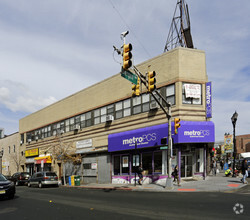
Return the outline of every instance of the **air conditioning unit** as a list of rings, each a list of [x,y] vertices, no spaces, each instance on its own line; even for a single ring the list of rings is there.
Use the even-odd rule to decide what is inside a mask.
[[[20,145],[24,144],[23,143],[22,139],[20,142]]]
[[[80,130],[80,125],[74,125],[74,130]]]
[[[106,122],[109,122],[114,120],[114,117],[111,115],[107,115],[106,118]]]
[[[151,103],[150,104],[150,110],[158,109],[159,107],[158,103],[154,102],[153,102]]]
[[[32,142],[31,141],[31,139],[28,139],[28,143]]]
[[[36,141],[39,139],[37,135],[35,138]]]

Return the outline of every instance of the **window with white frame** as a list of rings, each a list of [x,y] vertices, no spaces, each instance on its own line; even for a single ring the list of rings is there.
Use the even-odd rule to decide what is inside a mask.
[[[168,85],[166,88],[166,98],[167,102],[169,102],[173,105],[175,105],[175,84],[171,84],[173,85]]]
[[[142,112],[141,107],[141,96],[135,96],[137,97],[133,97],[132,101],[133,107],[133,114],[138,114]]]

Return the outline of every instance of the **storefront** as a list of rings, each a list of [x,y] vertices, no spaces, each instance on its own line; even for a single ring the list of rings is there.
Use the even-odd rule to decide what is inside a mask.
[[[33,148],[35,149],[26,150],[25,153],[25,157],[26,159],[25,164],[26,168],[26,172],[30,173],[32,176],[35,171],[35,159],[39,154],[39,148]]]
[[[167,137],[168,131],[168,123],[119,133],[109,135],[108,140],[108,151],[111,152],[112,158],[112,183],[133,183],[135,179],[135,169],[141,162],[144,170],[144,183],[148,183],[152,182],[161,183],[165,182],[167,175],[167,150],[162,146],[161,141],[162,139]],[[214,123],[209,121],[204,122],[182,121],[177,135],[172,134],[173,144],[173,148],[172,167],[178,164],[180,168],[179,170],[181,178],[185,178],[197,176],[206,176],[206,152],[209,144],[214,142]],[[174,131],[174,125],[172,122],[172,131]]]
[[[51,171],[51,169],[52,157],[49,155],[44,155],[46,156],[41,156],[34,158],[35,162],[35,170],[36,172],[45,171]]]

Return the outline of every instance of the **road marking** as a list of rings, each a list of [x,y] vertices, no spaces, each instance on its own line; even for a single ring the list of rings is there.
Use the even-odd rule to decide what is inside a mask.
[[[189,192],[196,191],[196,189],[178,189],[178,191],[184,191]]]
[[[229,184],[228,187],[237,187],[241,184]]]

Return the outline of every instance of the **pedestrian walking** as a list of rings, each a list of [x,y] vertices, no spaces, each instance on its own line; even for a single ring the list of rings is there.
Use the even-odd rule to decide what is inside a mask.
[[[223,160],[221,160],[220,163],[221,170],[223,170],[224,164]]]
[[[139,182],[138,180],[139,185],[142,185],[143,175],[142,173],[143,171],[142,165],[141,162],[137,170],[137,173],[139,177]]]
[[[179,178],[178,165],[176,165],[172,174],[174,177],[174,182],[177,180],[178,187],[179,185],[180,187]]]
[[[213,162],[213,172],[216,177],[217,167],[217,163],[215,159]]]
[[[243,178],[241,180],[242,182],[247,184],[248,183],[246,179],[248,176],[248,166],[247,161],[245,158],[242,163],[242,172]]]

